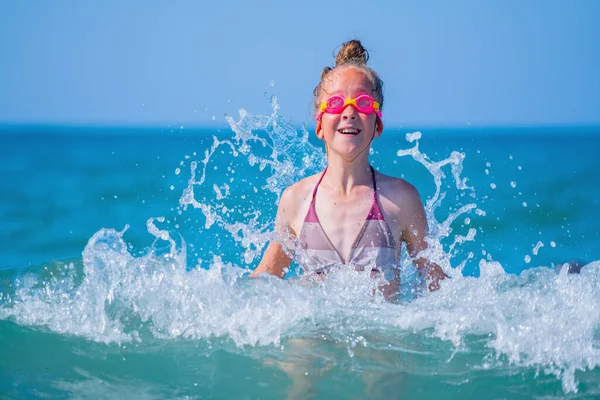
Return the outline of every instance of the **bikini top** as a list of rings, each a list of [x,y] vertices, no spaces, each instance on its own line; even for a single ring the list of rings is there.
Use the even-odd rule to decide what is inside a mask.
[[[386,222],[378,202],[377,189],[374,170],[371,166],[373,181],[373,200],[371,208],[361,229],[353,244],[346,261],[333,245],[321,226],[315,207],[315,199],[318,188],[327,170],[324,171],[313,190],[312,199],[299,236],[300,245],[303,250],[300,255],[300,263],[308,273],[324,273],[337,266],[349,266],[361,271],[367,268],[383,272],[386,279],[391,280],[394,276],[394,268],[399,265],[401,251],[400,244],[397,245],[391,230]]]

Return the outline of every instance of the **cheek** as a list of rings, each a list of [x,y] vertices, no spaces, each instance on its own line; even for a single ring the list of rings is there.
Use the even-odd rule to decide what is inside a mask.
[[[369,115],[363,114],[359,114],[361,115],[361,119],[364,125],[367,126],[371,127],[376,127],[377,125],[377,116],[374,114]]]
[[[325,139],[325,137],[329,135],[331,131],[335,129],[336,120],[335,122],[335,116],[328,114],[324,114],[319,122],[318,122],[316,127],[317,131],[317,136],[321,139]]]
[[[321,120],[321,124],[324,130],[325,129],[331,129],[338,122],[339,118],[339,114],[326,114],[328,113],[324,114]]]

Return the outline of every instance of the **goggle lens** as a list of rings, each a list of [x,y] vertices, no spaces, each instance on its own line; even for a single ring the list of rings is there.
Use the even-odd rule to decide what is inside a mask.
[[[343,97],[339,96],[331,96],[327,101],[327,109],[336,109],[343,108],[345,104],[345,100]]]
[[[355,99],[357,107],[359,108],[366,109],[372,109],[373,107],[374,100],[371,98],[367,96],[360,96]]]

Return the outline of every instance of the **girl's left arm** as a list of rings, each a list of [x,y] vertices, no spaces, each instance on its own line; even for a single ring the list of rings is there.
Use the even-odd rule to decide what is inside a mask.
[[[419,272],[421,276],[425,277],[428,283],[428,287],[429,291],[437,291],[440,287],[440,281],[448,277],[443,271],[441,267],[435,263],[420,255],[423,251],[427,249],[428,245],[425,239],[428,231],[428,226],[425,211],[418,192],[411,184],[408,196],[403,196],[405,200],[402,205],[403,209],[403,217],[400,221],[405,221],[403,232],[403,239],[406,243],[408,252],[413,259],[413,263]]]

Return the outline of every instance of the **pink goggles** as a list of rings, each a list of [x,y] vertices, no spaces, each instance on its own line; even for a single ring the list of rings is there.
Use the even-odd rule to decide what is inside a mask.
[[[318,122],[324,113],[339,114],[349,105],[351,105],[359,112],[369,115],[376,113],[379,118],[381,118],[382,114],[380,110],[380,104],[368,95],[364,94],[358,96],[353,99],[346,99],[340,95],[335,95],[330,97],[324,102],[319,105],[319,113],[316,118]]]

